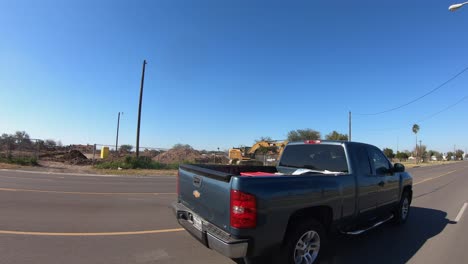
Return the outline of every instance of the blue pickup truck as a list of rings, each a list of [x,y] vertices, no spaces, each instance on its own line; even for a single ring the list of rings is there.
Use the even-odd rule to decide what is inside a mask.
[[[285,148],[277,166],[191,165],[180,165],[177,182],[178,199],[173,205],[177,220],[191,235],[206,246],[239,263],[260,263],[273,256],[278,263],[286,264],[319,263],[321,254],[327,245],[327,235],[331,232],[339,232],[351,235],[358,235],[388,221],[401,225],[408,219],[412,197],[412,178],[399,163],[393,165],[377,147],[363,143],[351,142],[310,140],[303,142],[289,143]]]

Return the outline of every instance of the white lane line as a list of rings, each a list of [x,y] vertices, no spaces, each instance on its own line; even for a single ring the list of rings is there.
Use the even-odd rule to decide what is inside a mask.
[[[468,203],[464,203],[464,204],[457,216],[454,221],[458,223],[460,220],[468,204]]]

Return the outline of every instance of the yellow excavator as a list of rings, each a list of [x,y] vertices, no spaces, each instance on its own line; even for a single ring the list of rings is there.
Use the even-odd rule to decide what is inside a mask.
[[[251,147],[246,147],[232,148],[229,150],[229,154],[230,164],[236,164],[263,165],[263,162],[255,159],[256,154],[259,149],[264,148],[268,152],[272,152],[280,156],[285,146],[286,146],[289,141],[286,140],[282,141],[260,141],[256,143]]]

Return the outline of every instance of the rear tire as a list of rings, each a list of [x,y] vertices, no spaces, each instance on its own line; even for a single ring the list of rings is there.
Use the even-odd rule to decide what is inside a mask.
[[[409,191],[404,191],[402,195],[401,199],[395,211],[394,217],[395,215],[394,223],[398,225],[402,225],[402,224],[406,223],[407,220],[409,216],[410,210],[411,199]]]
[[[313,219],[300,222],[289,228],[281,252],[281,264],[319,264],[321,255],[324,251],[326,243],[326,233],[321,223]]]

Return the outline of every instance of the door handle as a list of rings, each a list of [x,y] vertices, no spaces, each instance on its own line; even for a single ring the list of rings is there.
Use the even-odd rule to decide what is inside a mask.
[[[385,183],[386,182],[382,181],[377,184],[381,187],[384,187]]]

